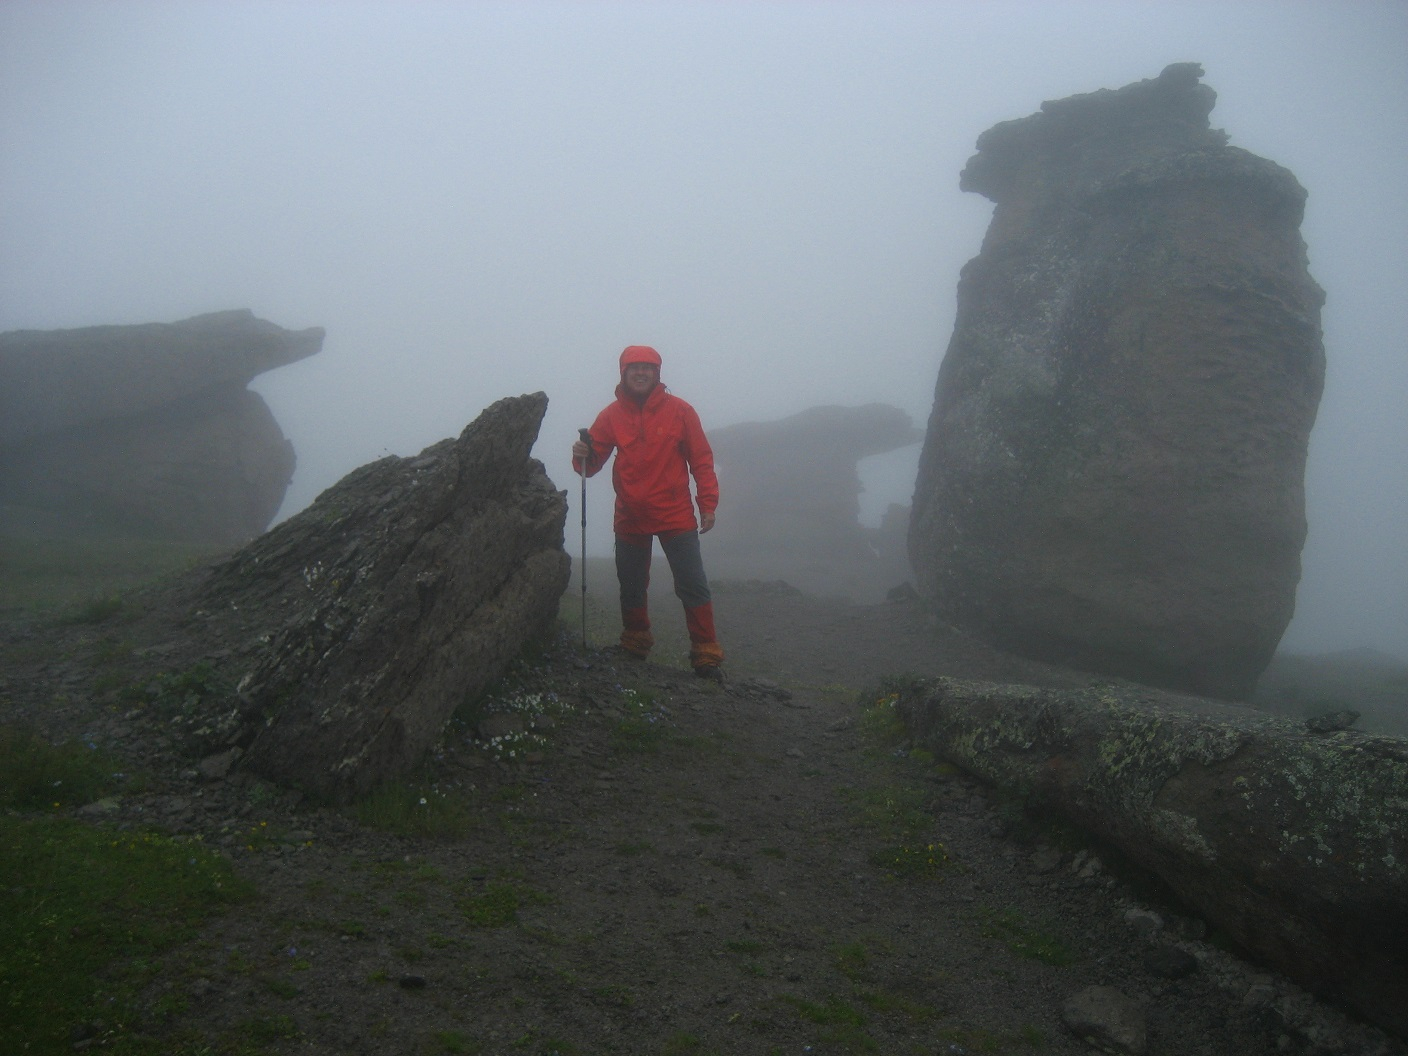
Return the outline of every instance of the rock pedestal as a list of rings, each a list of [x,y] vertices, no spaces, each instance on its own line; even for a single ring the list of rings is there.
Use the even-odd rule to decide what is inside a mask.
[[[905,411],[882,403],[850,407],[832,406],[814,407],[778,421],[741,423],[709,431],[723,491],[723,515],[707,539],[709,573],[716,578],[783,580],[811,594],[848,596],[866,602],[880,600],[888,589],[909,579],[902,529],[907,510],[893,507],[879,532],[860,524],[858,460],[914,444],[921,438]]]
[[[240,310],[201,315],[178,323],[96,327],[51,331],[14,331],[0,335],[0,504],[31,509],[62,530],[92,530],[214,544],[241,543],[263,531],[277,513],[294,472],[295,453],[261,397],[245,387],[256,375],[318,353],[325,335],[321,328],[292,332]]]
[[[1011,652],[1201,694],[1240,699],[1249,695],[1291,618],[1305,532],[1303,468],[1326,369],[1318,317],[1324,294],[1310,277],[1299,229],[1306,193],[1287,170],[1232,146],[1207,124],[1215,98],[1195,64],[1178,64],[1148,82],[1044,104],[1040,113],[987,130],[960,183],[997,203],[981,252],[961,273],[955,330],[941,368],[916,486],[908,546],[918,582],[942,619]]]

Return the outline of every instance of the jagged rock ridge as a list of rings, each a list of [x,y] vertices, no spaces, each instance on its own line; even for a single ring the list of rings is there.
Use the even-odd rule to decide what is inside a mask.
[[[1238,699],[1248,697],[1291,618],[1305,532],[1303,484],[1306,449],[1325,375],[1319,316],[1324,294],[1309,275],[1299,228],[1306,193],[1287,170],[1232,146],[1207,123],[1216,95],[1187,62],[1128,87],[1044,103],[1040,113],[985,131],[960,183],[997,203],[981,253],[963,268],[954,333],[941,367],[916,486],[908,547],[919,585],[943,619],[1006,649],[1042,659],[1198,693]]]
[[[333,801],[344,801],[406,771],[423,757],[458,706],[477,697],[533,639],[551,629],[571,565],[562,543],[567,501],[530,454],[548,401],[544,393],[501,400],[487,409],[455,439],[442,441],[413,458],[386,457],[351,473],[298,515],[278,525],[211,571],[189,602],[193,610],[244,623],[247,643],[235,707],[196,717],[204,750],[228,749],[251,772]]]

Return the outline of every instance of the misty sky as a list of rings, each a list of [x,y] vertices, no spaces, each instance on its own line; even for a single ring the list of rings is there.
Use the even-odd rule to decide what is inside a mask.
[[[926,423],[940,358],[951,333],[959,268],[977,253],[992,205],[958,189],[958,175],[985,128],[1035,112],[1042,101],[1155,77],[1168,62],[1200,61],[1219,98],[1211,119],[1237,145],[1289,167],[1310,193],[1303,230],[1312,273],[1329,295],[1323,318],[1329,370],[1307,476],[1310,532],[1296,617],[1283,645],[1304,652],[1370,646],[1408,657],[1408,30],[1408,2],[868,2],[686,3],[98,2],[7,0],[0,4],[0,330],[164,321],[238,307],[290,328],[327,327],[323,353],[256,381],[297,450],[299,464],[285,516],[354,467],[387,453],[408,454],[454,434],[495,398],[543,389],[552,401],[536,453],[573,500],[567,545],[577,551],[576,483],[566,463],[570,440],[610,398],[623,345],[653,343],[665,357],[664,380],[713,426],[782,417],[819,403],[891,402]],[[866,516],[910,496],[914,450],[866,466]],[[592,550],[609,540],[605,477],[592,482]]]

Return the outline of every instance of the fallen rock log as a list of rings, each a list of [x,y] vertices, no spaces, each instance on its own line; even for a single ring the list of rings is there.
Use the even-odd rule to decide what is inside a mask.
[[[1097,687],[1067,690],[938,679],[915,682],[901,693],[895,706],[916,744],[979,777],[1065,815],[1156,874],[1193,909],[1229,934],[1247,953],[1323,997],[1341,1002],[1380,1027],[1408,1038],[1408,740],[1344,730],[1322,734],[1250,708],[1136,688]]]
[[[268,532],[209,573],[192,606],[210,613],[237,613],[256,643],[246,649],[250,665],[239,680],[238,706],[221,716],[204,716],[203,734],[245,748],[239,766],[278,783],[339,803],[412,768],[432,745],[459,704],[478,696],[534,638],[551,628],[571,567],[563,545],[567,500],[530,456],[547,404],[544,393],[499,400],[454,439],[442,441],[413,458],[387,457],[356,470],[324,493],[306,510]]]

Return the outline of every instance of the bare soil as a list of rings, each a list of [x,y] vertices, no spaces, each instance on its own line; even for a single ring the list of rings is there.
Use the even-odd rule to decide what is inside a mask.
[[[1090,1053],[1063,1018],[1065,1002],[1089,986],[1115,987],[1142,1009],[1148,1053],[1185,1056],[1404,1051],[1211,943],[1204,927],[1101,849],[1025,815],[1020,805],[886,736],[882,678],[906,673],[1062,684],[1084,684],[1086,676],[1001,655],[930,624],[914,601],[867,605],[807,597],[779,583],[718,584],[715,611],[729,662],[724,686],[697,679],[681,667],[668,596],[654,602],[662,624],[658,663],[639,663],[568,631],[513,675],[500,700],[552,695],[557,718],[536,720],[541,744],[510,758],[481,737],[476,713],[452,724],[418,787],[465,813],[457,836],[397,836],[239,773],[203,773],[149,708],[119,707],[110,676],[116,655],[128,680],[221,660],[221,642],[193,642],[154,614],[135,621],[59,627],[10,622],[0,636],[0,720],[37,723],[55,737],[82,736],[125,755],[152,775],[146,788],[81,810],[95,821],[184,832],[220,849],[258,889],[257,899],[219,918],[155,969],[144,1031],[214,1052],[405,1054]],[[74,1025],[78,1046],[101,1044],[101,1030]],[[1191,953],[1192,967],[1171,968],[1170,949]]]

